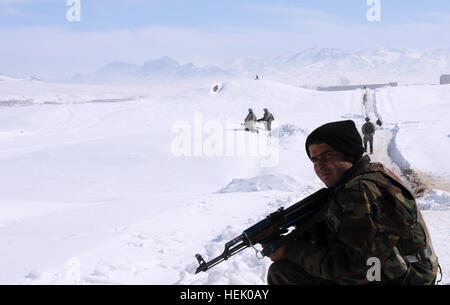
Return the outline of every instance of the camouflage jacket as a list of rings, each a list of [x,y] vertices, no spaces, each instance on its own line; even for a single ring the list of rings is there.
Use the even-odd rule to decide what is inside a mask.
[[[373,136],[375,133],[375,127],[373,123],[369,122],[366,122],[362,127],[362,131],[363,135],[368,136]]]
[[[262,121],[266,121],[270,122],[274,121],[274,116],[269,112],[268,112],[264,114],[263,118],[257,120],[258,122]]]
[[[368,264],[368,259],[372,257],[378,258],[381,264],[381,281],[374,282],[380,284],[432,284],[436,277],[438,265],[437,258],[432,247],[428,231],[412,194],[394,174],[379,163],[370,163],[370,158],[366,155],[358,163],[345,173],[340,183],[331,189],[328,199],[321,212],[317,213],[308,224],[302,224],[302,228],[298,228],[289,235],[294,239],[287,245],[285,254],[287,259],[299,265],[310,275],[337,284],[368,284],[367,274],[372,265]],[[418,254],[427,245],[433,254],[425,260],[411,264],[405,257]]]
[[[245,119],[244,122],[252,121],[256,121],[256,119],[257,119],[255,114],[253,112],[249,112],[249,113]]]

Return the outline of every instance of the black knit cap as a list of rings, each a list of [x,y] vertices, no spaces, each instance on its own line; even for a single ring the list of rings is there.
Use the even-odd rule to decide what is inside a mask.
[[[314,130],[307,138],[305,146],[308,156],[310,159],[309,146],[312,144],[316,144],[325,143],[342,152],[346,155],[355,158],[354,162],[358,161],[362,157],[364,150],[361,137],[353,120],[347,120],[345,121],[332,122],[321,126]]]

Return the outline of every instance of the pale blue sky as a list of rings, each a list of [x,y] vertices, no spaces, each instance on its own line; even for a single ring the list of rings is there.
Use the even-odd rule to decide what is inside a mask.
[[[141,64],[150,59],[168,55],[181,62],[190,61],[197,63],[218,63],[241,56],[263,57],[267,56],[288,55],[310,47],[326,47],[353,50],[375,47],[412,48],[450,48],[450,2],[446,0],[381,0],[381,22],[369,22],[366,17],[368,7],[365,0],[305,0],[301,1],[233,0],[81,0],[81,22],[68,22],[66,18],[68,7],[65,0],[0,0],[0,73],[20,76],[29,74],[68,75],[94,71],[110,61],[125,61]]]

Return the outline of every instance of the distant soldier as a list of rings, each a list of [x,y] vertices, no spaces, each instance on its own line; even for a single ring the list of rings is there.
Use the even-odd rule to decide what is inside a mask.
[[[367,103],[368,93],[366,86],[364,86],[363,89],[364,90],[363,97],[363,104],[365,105]]]
[[[381,127],[382,126],[382,122],[381,119],[378,118],[376,122],[376,124],[380,126]]]
[[[259,80],[259,76],[257,75],[256,74],[255,80]]]
[[[251,108],[249,108],[248,111],[249,112],[244,122],[245,130],[247,131],[258,132],[255,125],[256,123],[256,116]]]
[[[364,152],[368,153],[367,152],[367,142],[369,142],[370,146],[370,154],[373,154],[373,137],[375,133],[375,126],[374,124],[370,122],[370,118],[368,117],[365,118],[366,122],[362,127],[362,132],[364,136],[363,138],[364,144]]]
[[[274,117],[270,112],[269,113],[267,108],[264,108],[264,114],[263,118],[257,120],[257,122],[264,122],[267,132],[271,130],[271,123],[274,119]]]

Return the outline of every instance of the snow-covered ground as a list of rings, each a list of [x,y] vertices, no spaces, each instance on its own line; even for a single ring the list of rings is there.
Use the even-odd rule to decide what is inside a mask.
[[[207,260],[222,253],[225,243],[280,206],[288,206],[322,187],[305,153],[304,144],[307,134],[323,123],[350,118],[361,126],[366,115],[382,118],[384,124],[376,134],[374,160],[384,162],[398,171],[407,168],[416,170],[428,185],[426,195],[418,200],[432,235],[444,274],[444,283],[450,283],[450,226],[447,220],[450,216],[450,169],[450,119],[449,86],[404,87],[379,89],[371,97],[371,107],[362,106],[362,91],[320,92],[269,81],[246,81],[186,82],[170,85],[126,87],[53,84],[5,79],[0,84],[0,229],[0,284],[264,284],[270,259],[257,259],[254,249],[248,249],[205,273],[193,275],[198,265],[194,255],[199,252]],[[240,125],[251,106],[259,118],[266,106],[279,122],[270,138],[266,132],[247,134]],[[218,93],[211,90],[214,84],[224,85]]]

